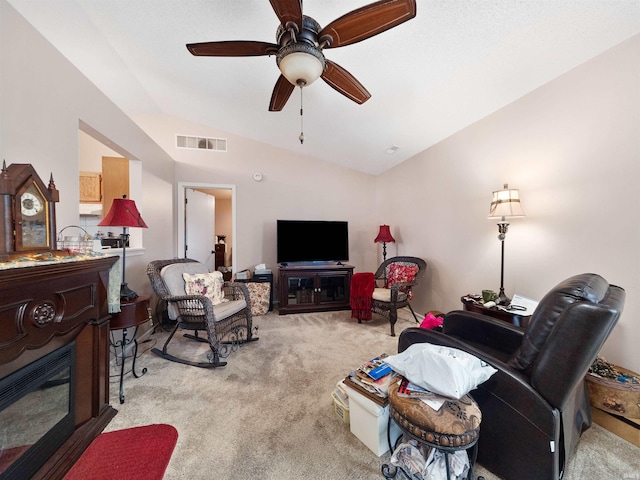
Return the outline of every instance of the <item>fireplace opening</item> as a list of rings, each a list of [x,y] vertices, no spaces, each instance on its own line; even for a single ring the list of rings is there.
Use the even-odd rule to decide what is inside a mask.
[[[30,478],[74,432],[75,416],[74,400],[75,396],[75,343],[70,343],[0,380],[0,480],[14,478]]]

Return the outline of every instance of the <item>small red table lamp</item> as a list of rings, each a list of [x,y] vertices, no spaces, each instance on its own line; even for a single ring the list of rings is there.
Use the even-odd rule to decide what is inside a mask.
[[[123,242],[122,251],[122,280],[120,292],[120,301],[128,301],[138,297],[137,293],[129,288],[125,280],[126,254],[126,246],[128,239],[127,227],[131,227],[148,228],[141,216],[134,201],[126,198],[126,194],[121,198],[115,198],[107,214],[98,225],[101,226],[119,226],[123,227],[123,231],[122,238]]]
[[[374,243],[383,243],[383,261],[386,261],[386,243],[392,243],[396,242],[390,232],[390,227],[387,225],[381,225],[379,228],[379,232],[377,236],[374,241]]]

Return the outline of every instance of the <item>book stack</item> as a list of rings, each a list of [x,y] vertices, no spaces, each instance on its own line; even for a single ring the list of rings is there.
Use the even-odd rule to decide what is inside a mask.
[[[400,382],[398,390],[398,396],[412,398],[416,398],[428,396],[433,396],[434,393],[409,381],[403,377]]]
[[[382,406],[386,406],[388,402],[388,392],[389,386],[397,376],[388,364],[384,363],[383,359],[389,355],[382,354],[363,364],[357,369],[349,374],[345,379],[344,383],[373,401],[377,404]]]
[[[397,395],[400,397],[412,398],[420,400],[435,410],[439,410],[442,405],[446,400],[446,398],[411,382],[405,378],[401,377]]]

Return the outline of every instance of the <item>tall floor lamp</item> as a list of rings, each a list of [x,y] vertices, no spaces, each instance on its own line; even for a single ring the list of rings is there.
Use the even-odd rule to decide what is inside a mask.
[[[504,189],[493,192],[488,219],[499,219],[498,226],[499,233],[498,238],[501,242],[501,260],[500,283],[500,289],[497,303],[503,305],[509,304],[510,300],[506,295],[504,291],[504,243],[509,224],[507,219],[516,218],[521,218],[525,216],[520,203],[519,190],[515,189],[509,189],[508,184],[504,183]]]
[[[393,243],[396,241],[391,234],[389,225],[381,225],[379,228],[379,232],[377,236],[374,241],[374,243],[383,243],[383,261],[386,261],[386,243]]]
[[[138,297],[137,293],[128,287],[125,279],[126,265],[126,245],[128,241],[128,227],[148,228],[136,206],[135,201],[128,199],[123,194],[122,198],[115,198],[107,214],[98,225],[102,226],[123,227],[122,242],[123,240],[122,253],[122,280],[120,292],[120,302],[129,301]]]

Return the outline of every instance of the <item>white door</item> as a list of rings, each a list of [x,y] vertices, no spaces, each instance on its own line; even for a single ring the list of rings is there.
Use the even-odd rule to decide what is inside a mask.
[[[185,249],[185,258],[191,258],[207,265],[211,271],[214,267],[214,256],[212,253],[215,247],[215,233],[214,229],[215,221],[215,198],[211,196],[190,188],[186,188],[185,193],[185,237],[184,241]]]

